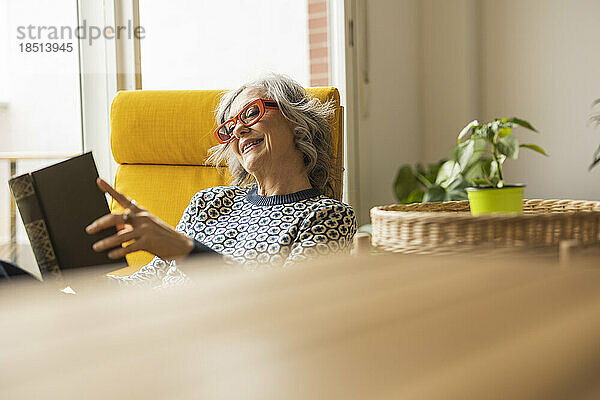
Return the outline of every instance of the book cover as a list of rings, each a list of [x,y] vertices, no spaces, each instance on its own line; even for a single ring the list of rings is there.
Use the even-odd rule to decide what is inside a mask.
[[[44,279],[48,277],[60,278],[62,270],[74,268],[107,264],[125,263],[124,259],[108,259],[107,252],[97,253],[91,248],[94,242],[117,233],[116,229],[109,229],[90,236],[85,231],[85,227],[98,218],[110,212],[104,193],[96,185],[98,173],[91,151],[90,152],[30,173],[10,179],[9,184],[19,210],[37,262]]]

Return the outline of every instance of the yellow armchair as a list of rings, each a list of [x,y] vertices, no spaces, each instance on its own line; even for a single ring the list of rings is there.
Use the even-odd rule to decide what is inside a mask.
[[[222,91],[205,90],[183,91],[143,91],[121,91],[114,98],[111,109],[111,145],[114,158],[119,165],[116,173],[114,185],[116,189],[126,194],[159,218],[172,226],[176,225],[193,195],[200,190],[210,187],[229,184],[230,177],[226,169],[219,169],[206,162],[209,148],[217,144],[212,134],[216,126],[214,112]],[[342,192],[343,150],[343,109],[340,105],[339,92],[334,88],[307,88],[308,93],[324,101],[333,99],[336,107],[335,115],[331,122],[332,130],[335,182],[334,186],[335,198],[341,200]],[[152,254],[139,251],[126,256],[129,266],[113,273],[121,276],[133,273],[152,259]],[[120,206],[113,200],[110,205],[111,211],[121,211]]]

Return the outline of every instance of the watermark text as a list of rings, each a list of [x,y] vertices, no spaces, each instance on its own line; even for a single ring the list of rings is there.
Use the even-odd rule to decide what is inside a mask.
[[[43,40],[58,41],[71,40],[74,38],[86,40],[90,46],[96,40],[102,38],[111,40],[125,38],[130,39],[134,38],[139,39],[145,38],[145,30],[143,26],[134,26],[131,20],[127,21],[127,25],[105,26],[88,25],[85,19],[81,25],[74,27],[69,26],[23,25],[17,27],[17,39],[20,40],[45,41]]]

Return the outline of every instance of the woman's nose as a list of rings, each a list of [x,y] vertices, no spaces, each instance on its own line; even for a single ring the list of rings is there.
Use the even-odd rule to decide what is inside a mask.
[[[241,139],[241,136],[246,134],[249,133],[249,128],[243,125],[240,121],[236,121],[236,124],[233,131],[233,135],[238,139]]]

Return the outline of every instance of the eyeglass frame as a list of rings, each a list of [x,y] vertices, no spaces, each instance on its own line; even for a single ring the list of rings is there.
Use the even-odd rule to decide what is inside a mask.
[[[238,120],[244,127],[249,127],[259,122],[262,118],[266,112],[267,108],[275,109],[279,109],[279,106],[275,100],[269,99],[258,98],[245,105],[239,113],[232,118],[227,120],[221,124],[215,129],[213,133],[215,137],[220,144],[226,144],[234,140],[235,136],[232,130],[231,139],[224,141],[220,138],[219,134],[219,130],[224,126],[230,122],[234,122],[234,131]],[[248,108],[254,104],[258,104],[259,110],[259,114],[253,122],[249,124],[244,123],[240,117]]]

